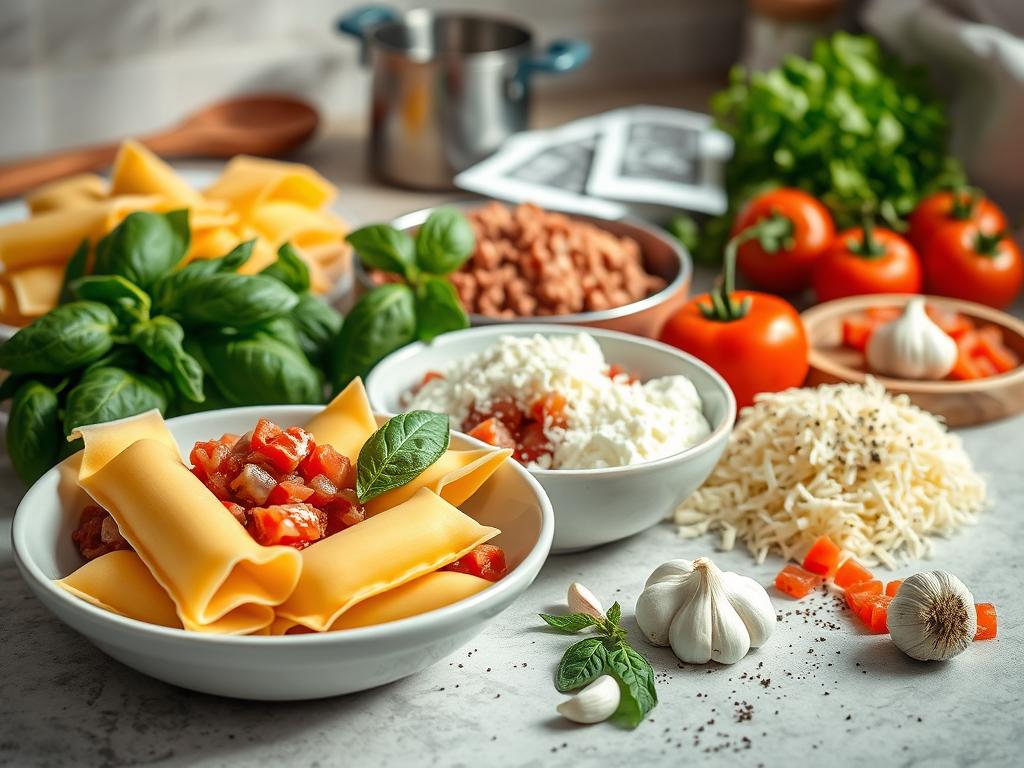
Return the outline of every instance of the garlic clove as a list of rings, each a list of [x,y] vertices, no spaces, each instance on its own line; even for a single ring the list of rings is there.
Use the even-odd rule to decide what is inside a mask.
[[[909,301],[900,317],[877,328],[872,334],[866,350],[866,358],[869,368],[874,372],[904,379],[927,380],[940,379],[946,376],[955,365],[958,353],[956,342],[940,328],[927,314],[924,297],[916,297]]]
[[[945,660],[957,655],[970,646],[977,629],[977,619],[972,592],[955,576],[943,570],[916,574],[904,580],[887,611],[887,623],[891,638],[904,653],[918,660]]]
[[[675,655],[681,660],[688,663],[702,664],[710,661],[714,650],[712,632],[714,620],[711,600],[704,589],[700,587],[694,597],[682,606],[676,613],[669,626],[669,643]],[[698,581],[697,577],[692,577],[694,581]]]
[[[635,610],[635,617],[639,628],[649,642],[657,646],[666,646],[670,645],[669,634],[670,624],[684,602],[691,598],[694,590],[684,577],[672,577],[666,580],[657,582],[645,588],[637,602]]]
[[[583,613],[596,618],[604,618],[604,610],[602,605],[596,596],[586,587],[578,582],[575,582],[570,585],[567,595],[567,601],[570,612],[575,613]]]
[[[602,675],[587,686],[574,696],[558,705],[556,709],[564,717],[574,722],[585,724],[591,724],[607,720],[618,708],[621,697],[619,685],[615,679],[609,675]]]
[[[774,607],[764,588],[756,580],[731,572],[724,572],[721,577],[729,601],[746,627],[749,637],[749,647],[756,648],[764,644],[773,633],[777,623]]]
[[[675,559],[666,562],[656,568],[649,577],[645,585],[645,588],[654,584],[672,577],[686,576],[693,572],[693,562],[683,559]]]

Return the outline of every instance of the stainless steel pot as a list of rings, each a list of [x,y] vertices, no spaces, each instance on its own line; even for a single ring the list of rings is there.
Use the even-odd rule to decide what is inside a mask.
[[[517,24],[484,16],[415,10],[399,15],[386,7],[372,6],[353,11],[338,20],[338,29],[363,41],[363,60],[372,66],[371,157],[373,170],[386,181],[422,189],[451,189],[454,175],[495,151],[507,137],[528,127],[531,77],[534,72],[562,73],[578,68],[589,58],[590,46],[583,41],[563,40],[551,43],[544,53],[536,54],[530,29]]]

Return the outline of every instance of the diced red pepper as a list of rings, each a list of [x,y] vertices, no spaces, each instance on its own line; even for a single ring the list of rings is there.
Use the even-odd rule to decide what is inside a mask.
[[[855,559],[851,557],[846,560],[835,572],[834,581],[837,586],[844,589],[854,584],[861,582],[872,580],[873,577],[871,572],[858,563]]]
[[[354,488],[355,482],[355,472],[351,461],[329,445],[317,445],[309,453],[299,466],[299,472],[307,482],[317,475],[323,475],[328,479],[338,488]]]
[[[515,439],[504,423],[495,417],[491,417],[479,423],[468,432],[470,436],[497,447],[514,449],[516,445]]]
[[[778,590],[798,599],[803,598],[821,583],[821,577],[804,569],[797,565],[789,563],[776,575],[775,585]]]
[[[870,580],[851,585],[845,589],[844,596],[849,607],[856,612],[858,612],[862,603],[868,598],[882,594],[883,590],[881,581],[877,580]]]
[[[891,597],[895,597],[902,583],[902,580],[895,580],[887,583],[885,589],[885,594]]]
[[[326,516],[309,504],[298,503],[285,505],[275,505],[267,507],[255,507],[251,509],[248,529],[255,541],[264,546],[287,545],[301,548],[317,540],[323,536],[326,524]]]
[[[833,575],[838,567],[842,552],[841,548],[834,543],[826,534],[816,540],[804,558],[803,563],[803,569],[822,576],[829,577]]]
[[[975,605],[977,617],[977,630],[973,640],[986,640],[995,638],[997,635],[997,620],[996,609],[994,605],[990,603],[981,603]]]
[[[464,556],[440,569],[444,571],[451,571],[469,574],[491,581],[499,581],[508,571],[505,554],[499,546],[487,544],[483,544],[476,547]]]
[[[265,503],[269,505],[287,504],[304,502],[314,494],[314,489],[300,482],[287,481],[283,481],[278,483],[268,496]]]

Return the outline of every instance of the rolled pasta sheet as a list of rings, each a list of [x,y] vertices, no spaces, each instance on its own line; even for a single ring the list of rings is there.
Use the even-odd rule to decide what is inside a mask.
[[[130,550],[113,551],[90,561],[65,578],[57,581],[58,585],[75,596],[95,606],[132,619],[166,627],[181,628],[182,624],[178,617],[174,603],[160,584],[154,579],[149,570],[136,553]]]
[[[87,173],[70,176],[39,187],[25,196],[25,202],[34,216],[53,210],[66,210],[102,200],[108,196],[108,184],[105,179],[95,174]]]
[[[121,145],[113,166],[111,177],[111,195],[156,195],[178,203],[195,204],[201,202],[201,197],[197,191],[176,173],[172,167],[143,145],[133,140],[126,140]]]
[[[42,263],[69,259],[83,239],[94,240],[104,232],[105,224],[112,205],[110,201],[100,201],[66,210],[55,210],[23,220],[0,226],[0,259],[8,270]]]
[[[273,607],[283,602],[297,585],[303,561],[299,552],[286,546],[264,547],[256,543],[213,494],[182,464],[176,445],[156,411],[141,416],[79,429],[85,445],[78,483],[111,514],[123,535],[176,605],[179,618],[186,629],[214,633],[239,633],[255,631],[272,623]]]
[[[500,533],[497,529],[481,525],[426,488],[422,488],[410,500],[318,542],[302,551],[302,575],[293,593],[277,610],[277,616],[316,631],[327,630],[347,611],[364,600],[388,591],[447,565]]]
[[[318,444],[331,446],[342,455],[350,459],[354,464],[364,443],[377,430],[377,424],[368,400],[362,380],[357,377],[317,415],[306,424],[305,429],[310,432]]]
[[[8,272],[0,273],[0,281],[10,286],[15,301],[18,314],[27,317],[38,317],[48,312],[57,305],[66,265],[58,263],[45,263],[30,266]]]
[[[305,165],[241,155],[229,161],[221,177],[204,191],[207,198],[229,200],[236,208],[247,209],[262,202],[277,201],[293,202],[314,210],[321,208],[334,198],[337,191],[333,185],[309,167]]]
[[[429,489],[453,506],[459,506],[471,497],[513,452],[507,449],[477,449],[461,451],[449,449],[435,462],[409,483],[370,500],[365,506],[368,515],[375,515],[408,500],[422,488]]]

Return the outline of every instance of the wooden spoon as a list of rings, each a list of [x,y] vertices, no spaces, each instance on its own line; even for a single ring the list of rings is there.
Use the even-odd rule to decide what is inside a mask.
[[[139,139],[146,146],[164,157],[229,157],[239,154],[275,156],[291,150],[310,138],[316,129],[319,117],[315,109],[304,102],[285,95],[239,96],[214,104],[190,116],[169,130]],[[0,165],[0,198],[19,196],[40,185],[68,175],[94,170],[109,165],[116,155],[119,143],[67,150],[24,161]]]

